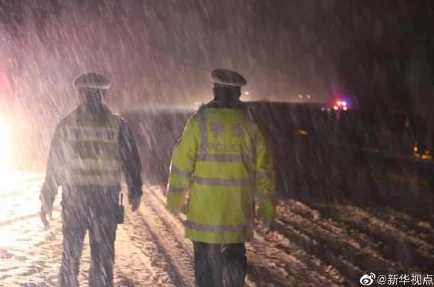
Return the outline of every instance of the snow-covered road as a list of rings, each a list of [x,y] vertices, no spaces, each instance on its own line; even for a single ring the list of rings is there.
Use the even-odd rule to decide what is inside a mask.
[[[247,281],[248,286],[360,286],[357,279],[366,272],[387,273],[413,273],[421,270],[428,273],[434,261],[434,232],[429,222],[420,222],[406,215],[388,210],[369,210],[354,206],[319,203],[309,204],[290,199],[282,199],[279,203],[277,224],[272,232],[258,224],[253,242],[248,244],[249,270]],[[126,222],[118,227],[116,245],[115,286],[194,286],[192,244],[183,237],[183,216],[175,217],[165,210],[165,200],[161,187],[148,185],[144,189],[143,203],[137,213],[132,213],[126,208]],[[0,286],[56,286],[58,269],[60,265],[62,235],[58,200],[56,200],[56,209],[49,230],[44,230],[38,219],[38,195],[43,175],[20,174],[0,193]],[[85,243],[80,274],[81,286],[87,286],[87,271],[89,267],[89,245]]]

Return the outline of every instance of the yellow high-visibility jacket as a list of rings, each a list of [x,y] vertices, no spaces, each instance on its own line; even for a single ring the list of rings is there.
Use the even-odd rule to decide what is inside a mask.
[[[62,150],[64,158],[63,167],[61,170],[61,184],[66,185],[86,185],[115,186],[120,184],[122,163],[120,158],[118,141],[121,121],[118,116],[107,113],[103,121],[87,120],[86,117],[80,116],[78,112],[74,112],[62,122],[59,131],[59,137],[62,143]]]
[[[128,199],[139,198],[142,194],[141,161],[132,132],[128,124],[119,116],[113,113],[106,107],[97,112],[88,111],[84,106],[80,106],[57,125],[55,133],[51,142],[46,171],[46,177],[41,189],[40,196],[43,205],[48,211],[52,208],[59,186],[62,186],[63,190],[73,188],[75,192],[79,190],[87,193],[87,190],[96,190],[92,187],[97,187],[97,190],[112,190],[117,193],[121,188],[121,172],[123,172],[128,189]],[[63,198],[67,194],[63,193]]]
[[[186,236],[194,241],[219,244],[244,242],[252,239],[255,201],[259,201],[259,213],[264,221],[273,221],[275,216],[275,190],[273,176],[273,165],[271,153],[267,146],[263,134],[253,122],[249,120],[243,111],[239,109],[219,108],[203,108],[198,111],[188,122],[178,143],[173,152],[168,187],[167,208],[173,212],[179,211],[183,206],[188,190],[189,194],[186,228]]]

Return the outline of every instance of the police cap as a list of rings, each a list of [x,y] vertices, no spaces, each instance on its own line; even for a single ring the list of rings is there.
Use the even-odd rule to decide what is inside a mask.
[[[216,69],[211,72],[211,79],[214,81],[215,85],[227,86],[230,87],[240,87],[246,85],[247,83],[246,79],[241,75],[237,72],[226,69]]]
[[[110,80],[105,76],[101,74],[91,72],[79,76],[74,80],[74,84],[77,89],[83,89],[81,88],[92,89],[107,90],[110,88],[111,84]]]

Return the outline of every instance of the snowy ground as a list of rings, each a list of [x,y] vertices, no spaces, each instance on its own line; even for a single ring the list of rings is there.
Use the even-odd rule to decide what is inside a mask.
[[[417,272],[434,273],[434,231],[430,224],[391,210],[365,209],[350,205],[323,203],[319,202],[309,203],[282,198],[279,202],[277,223],[273,231],[268,231],[258,224],[254,242],[248,244],[249,267],[248,286],[362,286],[357,282],[361,275],[368,272],[387,274],[409,274]],[[147,186],[144,191],[143,202],[138,212],[133,214],[127,209],[125,224],[118,227],[116,247],[115,286],[193,286],[192,244],[183,237],[182,216],[178,218],[172,216],[164,208],[165,199],[159,186]],[[38,195],[43,175],[21,174],[12,176],[9,184],[0,193],[0,286],[56,286],[57,276],[60,263],[62,236],[58,201],[49,230],[44,230],[39,222],[37,213],[39,206]],[[87,270],[89,266],[89,246],[85,245],[81,266],[80,279],[82,286],[87,286]]]

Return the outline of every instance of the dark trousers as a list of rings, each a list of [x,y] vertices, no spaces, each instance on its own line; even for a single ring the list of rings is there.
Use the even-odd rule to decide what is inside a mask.
[[[91,253],[91,263],[89,273],[89,286],[94,287],[113,287],[113,281],[114,245],[115,240],[117,224],[114,216],[110,214],[94,216],[82,208],[70,208],[64,206],[62,211],[63,231],[63,251],[60,275],[60,286],[65,287],[74,287],[79,286],[77,277],[78,275],[80,259],[82,252],[84,238],[87,230],[89,230],[89,237]]]
[[[195,278],[197,287],[243,287],[244,285],[246,273],[247,263],[246,251],[244,243],[230,244],[210,244],[198,242],[194,242],[194,256]]]

